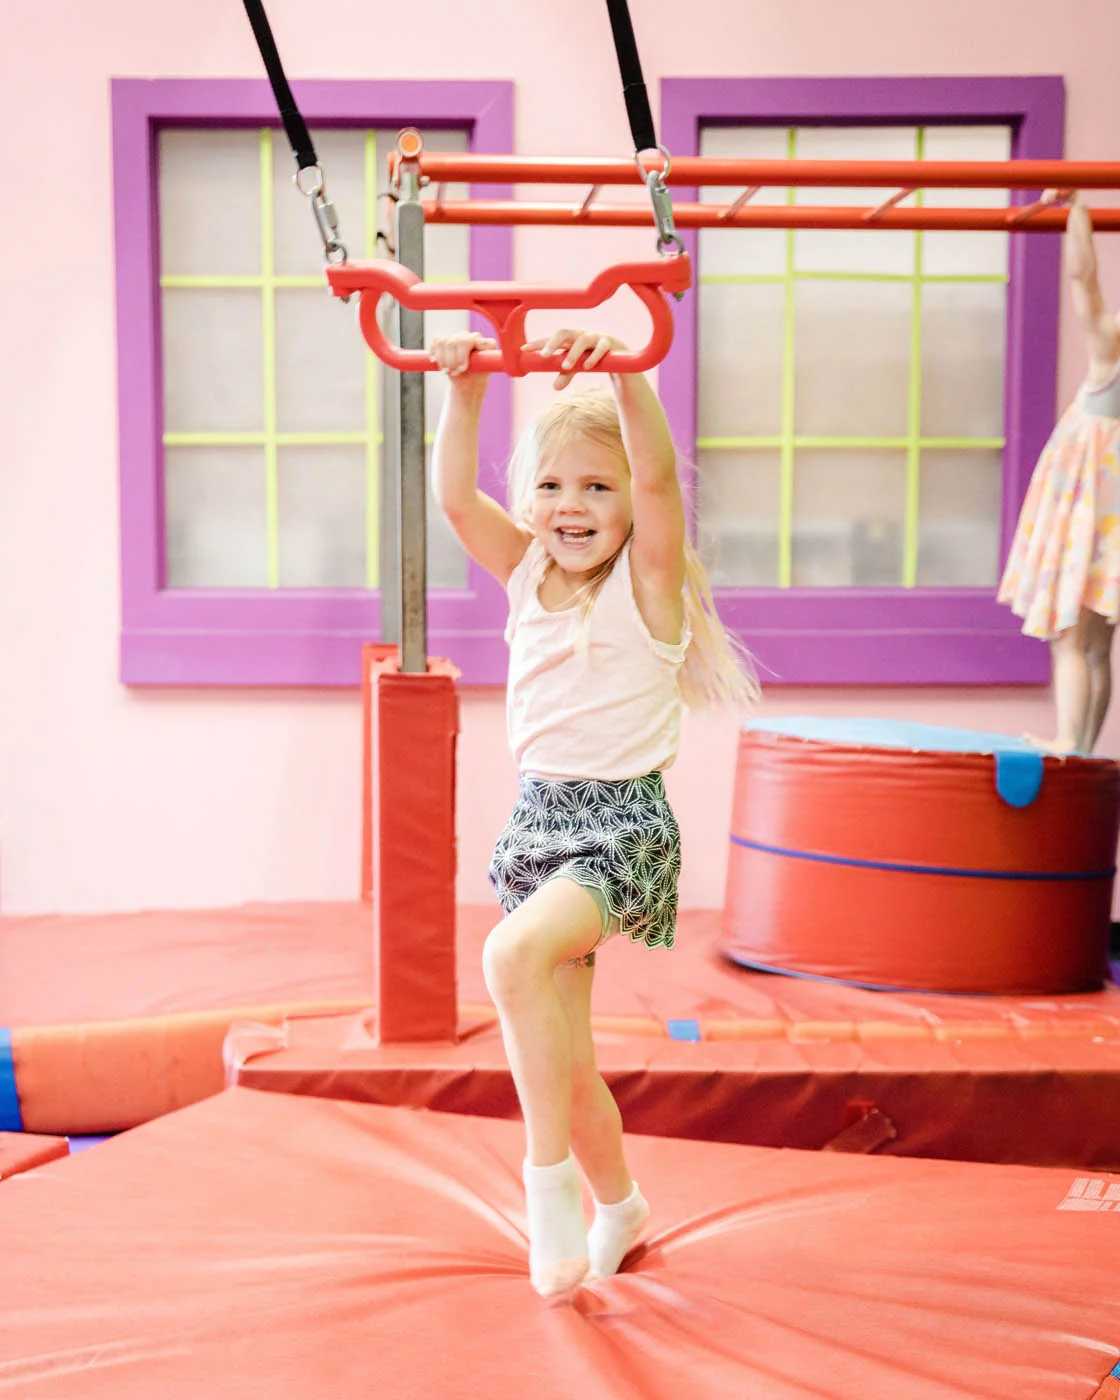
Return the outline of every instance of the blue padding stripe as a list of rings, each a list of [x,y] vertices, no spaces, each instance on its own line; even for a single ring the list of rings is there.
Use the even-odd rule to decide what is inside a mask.
[[[828,864],[893,872],[993,880],[1054,882],[1111,880],[1116,872],[1115,866],[1097,871],[1075,872],[1046,872],[985,870],[945,867],[851,858],[783,848],[748,840],[731,833],[730,838],[733,843],[745,848],[779,856]]]
[[[694,1019],[668,1020],[667,1025],[669,1038],[678,1041],[699,1042],[701,1038],[699,1022]]]
[[[1119,1361],[1109,1374],[1110,1377],[1116,1377],[1120,1378],[1120,1362]]]
[[[15,1078],[10,1029],[0,1027],[0,1131],[18,1132],[23,1131],[23,1126]]]

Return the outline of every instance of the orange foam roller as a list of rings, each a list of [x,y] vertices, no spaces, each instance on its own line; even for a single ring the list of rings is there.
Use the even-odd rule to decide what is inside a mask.
[[[723,951],[738,964],[794,974],[826,977],[873,988],[1024,995],[1078,992],[1100,987],[1106,967],[1120,807],[1120,768],[1113,760],[1046,756],[1012,736],[874,720],[804,718],[753,724],[741,734],[723,924]]]

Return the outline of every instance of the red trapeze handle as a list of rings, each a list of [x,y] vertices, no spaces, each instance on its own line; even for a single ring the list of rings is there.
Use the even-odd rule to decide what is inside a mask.
[[[420,312],[447,309],[466,310],[482,314],[495,329],[500,349],[475,352],[470,357],[470,370],[520,376],[533,371],[556,372],[564,351],[549,355],[523,351],[526,313],[539,309],[588,309],[598,306],[622,287],[629,285],[650,312],[654,328],[648,344],[639,351],[610,351],[595,367],[596,372],[637,373],[657,365],[667,353],[673,340],[673,317],[665,294],[683,292],[691,285],[691,268],[687,253],[652,260],[619,264],[603,271],[583,289],[544,285],[521,286],[505,283],[426,284],[407,268],[392,260],[333,264],[325,270],[333,294],[345,298],[360,292],[359,320],[367,344],[380,359],[400,371],[426,371],[438,368],[426,350],[403,350],[388,341],[376,319],[380,294],[390,293],[404,308]]]

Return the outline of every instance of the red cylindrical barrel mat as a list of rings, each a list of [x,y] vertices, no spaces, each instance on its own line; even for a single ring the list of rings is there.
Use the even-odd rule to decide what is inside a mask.
[[[1049,756],[1010,736],[873,720],[787,719],[748,726],[740,738],[723,927],[723,951],[738,964],[883,988],[1005,994],[1056,994],[1096,989],[1105,975],[1120,804],[1120,768],[1113,760]]]

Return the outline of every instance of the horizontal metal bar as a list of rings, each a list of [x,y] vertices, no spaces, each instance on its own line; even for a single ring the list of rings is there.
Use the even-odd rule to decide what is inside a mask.
[[[1047,188],[1120,189],[1120,163],[1089,161],[1041,160],[987,161],[865,161],[767,160],[726,157],[674,156],[666,183],[678,186],[751,185],[768,186],[853,186],[870,187],[1043,189]],[[632,185],[645,183],[632,158],[523,157],[425,152],[418,158],[422,180],[441,182]],[[658,155],[645,160],[648,169],[662,168],[664,163]]]
[[[892,229],[950,231],[1038,231],[1058,233],[1065,229],[1067,210],[1048,206],[1021,221],[1022,210],[1012,207],[995,209],[918,207],[886,209],[869,224],[870,207],[849,206],[747,205],[730,214],[731,206],[712,203],[674,203],[674,219],[678,228]],[[597,204],[585,210],[579,205],[556,203],[530,203],[507,200],[450,201],[438,206],[432,201],[423,201],[426,222],[430,224],[653,227],[650,207],[640,204]],[[1102,232],[1120,231],[1120,208],[1090,210],[1095,229]]]

